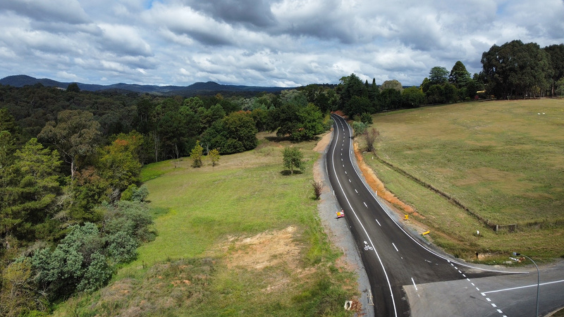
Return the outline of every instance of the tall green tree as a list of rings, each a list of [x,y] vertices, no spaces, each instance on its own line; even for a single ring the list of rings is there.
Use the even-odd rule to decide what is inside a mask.
[[[101,135],[100,130],[100,125],[93,117],[91,112],[79,110],[65,110],[60,112],[57,117],[57,122],[53,121],[48,122],[39,135],[38,138],[46,141],[54,145],[61,154],[66,162],[70,164],[71,177],[74,179],[75,173],[78,167],[77,165],[81,160],[95,152]]]
[[[520,96],[524,98],[528,95],[532,95],[537,91],[542,91],[549,88],[549,80],[552,74],[547,53],[543,50],[535,43],[529,43],[525,44],[518,40],[503,44],[502,46],[493,45],[488,52],[482,54],[483,75],[488,86],[488,91],[494,94],[498,98],[509,98],[509,96]]]
[[[544,48],[543,50],[548,53],[550,65],[552,70],[552,75],[550,79],[551,93],[554,97],[555,94],[556,84],[560,79],[564,78],[564,44],[557,45],[551,45]]]
[[[441,85],[447,82],[449,73],[447,69],[443,67],[436,66],[431,69],[429,75],[429,81],[431,85],[435,85],[439,84]]]
[[[465,65],[461,62],[457,61],[453,67],[450,73],[448,81],[452,84],[456,86],[458,88],[466,87],[466,86],[471,78],[469,73],[466,69]]]
[[[106,146],[99,150],[97,168],[100,174],[109,184],[114,190],[116,189],[122,192],[132,184],[138,183],[140,181],[139,177],[141,168],[141,164],[138,157],[138,152],[143,142],[143,136],[135,132],[128,134],[120,134],[110,145]]]
[[[13,167],[13,172],[6,188],[7,200],[7,206],[0,211],[0,231],[5,235],[14,234],[20,238],[28,240],[32,239],[45,230],[45,221],[53,215],[55,198],[60,191],[59,176],[59,168],[61,164],[58,152],[46,149],[34,138],[27,142],[21,150],[16,151]]]

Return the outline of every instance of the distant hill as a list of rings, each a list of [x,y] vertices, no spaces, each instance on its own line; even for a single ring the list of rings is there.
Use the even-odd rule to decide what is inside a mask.
[[[267,92],[274,93],[293,88],[271,87],[223,85],[209,81],[211,82],[198,82],[188,86],[169,86],[143,85],[120,83],[108,85],[104,85],[77,83],[81,90],[90,91],[117,90],[115,91],[128,91],[140,93],[148,93],[168,95],[182,95],[209,94],[215,92]],[[70,82],[60,82],[46,78],[40,79],[25,75],[15,75],[0,79],[0,84],[5,85],[9,85],[15,87],[22,87],[28,85],[34,85],[39,83],[48,87],[57,87],[66,89]]]

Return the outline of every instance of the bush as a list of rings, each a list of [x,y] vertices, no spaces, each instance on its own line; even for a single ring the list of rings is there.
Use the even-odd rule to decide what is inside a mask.
[[[362,122],[354,121],[352,124],[353,129],[354,131],[354,135],[357,136],[363,134],[364,134],[368,126],[364,123]]]
[[[88,291],[99,287],[109,280],[111,276],[111,271],[106,262],[106,258],[101,254],[103,245],[99,233],[98,229],[93,223],[85,223],[83,227],[77,225],[70,227],[70,232],[55,249],[52,253],[47,249],[43,249],[35,253],[32,259],[32,266],[36,273],[36,279],[41,289],[45,289],[53,296],[55,297],[72,294],[75,290],[82,291]]]
[[[373,123],[372,116],[368,113],[363,113],[361,116],[361,122],[365,123],[366,124],[371,124]]]
[[[118,231],[117,233],[110,236],[107,239],[108,246],[107,249],[108,256],[112,258],[116,263],[126,263],[133,260],[138,256],[136,250],[138,246],[138,242],[133,237],[129,235],[124,231]]]
[[[144,202],[146,198],[149,194],[148,188],[144,185],[143,185],[140,187],[135,191],[134,192],[132,196],[132,201],[137,202]]]

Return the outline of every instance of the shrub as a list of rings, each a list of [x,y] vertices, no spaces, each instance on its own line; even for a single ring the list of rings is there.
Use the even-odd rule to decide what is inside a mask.
[[[313,181],[312,184],[314,191],[315,199],[318,200],[320,198],[322,189],[322,184],[319,182],[317,182]]]

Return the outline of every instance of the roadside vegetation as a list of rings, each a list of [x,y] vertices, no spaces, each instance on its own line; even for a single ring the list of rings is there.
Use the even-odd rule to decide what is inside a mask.
[[[287,141],[276,141],[275,135],[260,133],[257,150],[222,157],[220,164],[214,167],[208,162],[198,169],[191,167],[191,160],[185,159],[179,162],[166,161],[146,166],[142,172],[142,177],[161,175],[146,182],[154,216],[154,227],[159,234],[153,242],[145,244],[138,249],[139,255],[135,261],[123,267],[108,286],[90,295],[86,294],[70,299],[55,312],[56,317],[86,314],[105,316],[122,315],[173,316],[295,316],[299,315],[336,316],[348,316],[342,307],[344,301],[356,295],[356,277],[335,263],[341,253],[331,247],[318,219],[314,192],[311,185],[313,163],[320,155],[313,150],[315,142],[292,144]],[[283,150],[286,145],[303,152],[304,166],[301,173],[287,174],[283,165]]]
[[[507,255],[514,251],[541,258],[552,258],[564,256],[563,214],[564,190],[561,181],[564,139],[559,130],[564,123],[564,100],[538,100],[504,101],[481,103],[468,103],[387,113],[373,116],[374,125],[381,133],[375,144],[375,153],[381,158],[456,199],[480,216],[494,224],[505,225],[517,224],[516,231],[511,233],[506,226],[496,233],[468,213],[434,192],[377,160],[372,153],[365,153],[364,158],[391,192],[416,209],[415,219],[431,228],[430,238],[453,254],[470,259],[475,259],[475,252]],[[362,137],[360,144],[363,149],[366,145]]]

